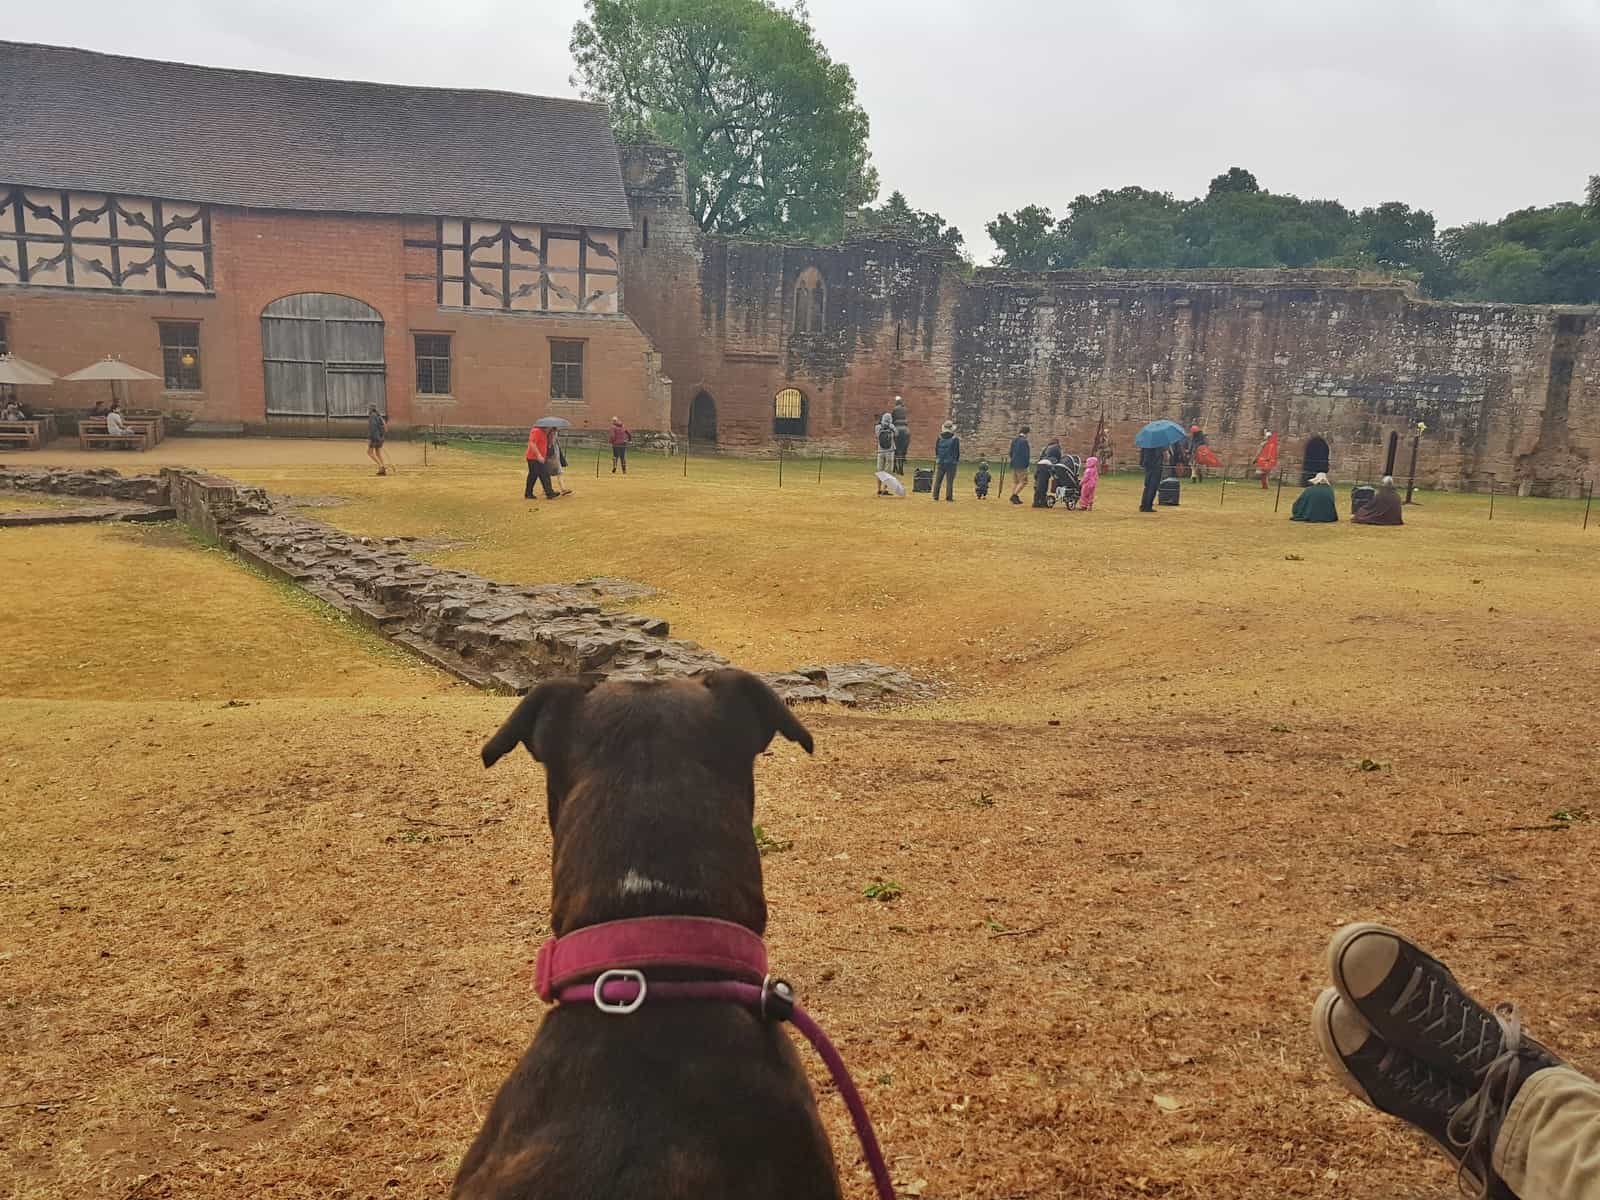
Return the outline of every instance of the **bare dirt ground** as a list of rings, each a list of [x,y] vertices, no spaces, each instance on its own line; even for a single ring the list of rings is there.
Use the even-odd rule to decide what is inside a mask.
[[[1345,1098],[1319,1065],[1306,1025],[1326,936],[1342,921],[1376,917],[1415,931],[1487,996],[1516,998],[1533,1028],[1584,1067],[1600,1069],[1600,977],[1593,955],[1600,835],[1595,685],[1600,535],[1568,504],[1503,500],[1491,525],[1480,500],[1431,496],[1402,531],[1293,527],[1251,488],[1191,489],[1181,509],[1141,518],[1118,479],[1092,515],[874,499],[859,466],[825,465],[822,484],[760,465],[641,458],[627,481],[574,472],[572,500],[524,505],[516,459],[452,451],[386,480],[339,462],[293,460],[296,443],[222,443],[237,457],[205,459],[186,460],[294,493],[350,500],[311,514],[359,532],[424,536],[453,545],[432,556],[506,579],[622,574],[662,589],[646,608],[752,667],[867,655],[935,674],[949,689],[940,702],[885,716],[811,712],[816,758],[783,745],[758,763],[758,820],[784,848],[765,858],[773,955],[851,1062],[904,1192],[929,1197],[1441,1198],[1453,1193],[1448,1171],[1403,1130]],[[440,1196],[493,1093],[540,1019],[528,969],[545,927],[549,854],[539,768],[522,756],[483,773],[475,753],[510,703],[457,688],[172,530],[79,528],[0,531],[0,599],[10,647],[0,669],[0,1197]],[[815,1079],[852,1198],[870,1194],[841,1104]],[[870,883],[895,884],[895,900],[867,899]]]

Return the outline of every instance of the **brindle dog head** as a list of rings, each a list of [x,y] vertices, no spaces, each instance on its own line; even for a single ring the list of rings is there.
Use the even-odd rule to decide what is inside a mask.
[[[553,838],[552,926],[557,935],[600,921],[659,914],[710,916],[735,921],[761,934],[766,918],[759,856],[751,832],[754,804],[753,761],[779,732],[811,753],[813,737],[768,685],[745,671],[725,669],[692,679],[597,684],[579,677],[550,681],[527,695],[481,751],[489,767],[520,743],[546,768],[549,817]]]

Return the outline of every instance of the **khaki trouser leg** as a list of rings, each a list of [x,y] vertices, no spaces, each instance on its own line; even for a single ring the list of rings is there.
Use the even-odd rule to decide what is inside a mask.
[[[1523,1084],[1510,1108],[1495,1143],[1491,1161],[1497,1173],[1522,1200],[1589,1200],[1600,1195],[1600,1084],[1570,1068],[1558,1067],[1538,1071]]]

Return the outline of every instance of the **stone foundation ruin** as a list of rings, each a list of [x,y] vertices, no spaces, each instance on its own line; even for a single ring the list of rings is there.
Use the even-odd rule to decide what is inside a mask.
[[[628,581],[596,578],[571,583],[511,584],[429,564],[405,552],[410,538],[360,538],[275,506],[264,490],[212,474],[180,468],[164,468],[160,476],[121,476],[113,471],[0,469],[0,488],[95,498],[137,499],[217,542],[266,573],[302,589],[454,676],[482,689],[520,693],[555,675],[592,674],[604,679],[644,679],[695,675],[731,665],[727,659],[691,641],[670,637],[667,621],[605,607],[649,592]],[[765,677],[789,703],[823,701],[855,706],[926,698],[931,689],[903,672],[872,662],[803,667]]]

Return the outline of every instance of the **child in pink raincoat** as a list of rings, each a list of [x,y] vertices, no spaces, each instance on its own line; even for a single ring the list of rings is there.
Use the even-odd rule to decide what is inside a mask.
[[[1089,457],[1086,462],[1082,479],[1078,507],[1079,511],[1087,511],[1092,509],[1099,476],[1099,457]]]

